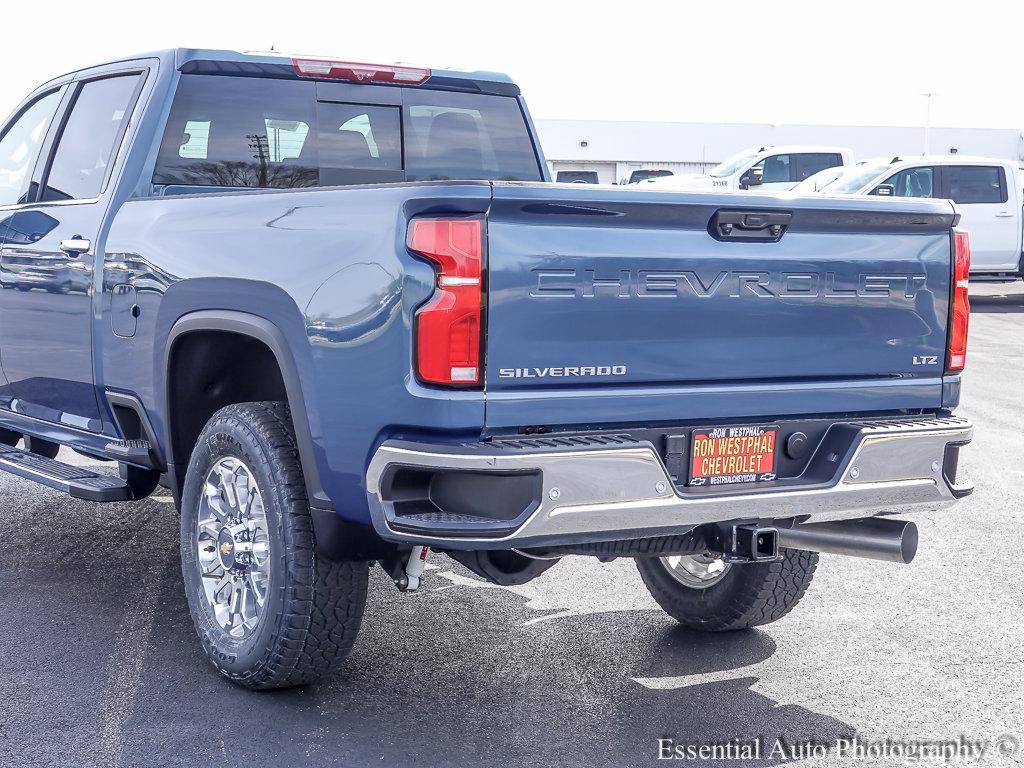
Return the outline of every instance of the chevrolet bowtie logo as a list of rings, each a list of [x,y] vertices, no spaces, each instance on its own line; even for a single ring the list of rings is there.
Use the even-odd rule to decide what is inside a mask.
[[[222,554],[226,555],[230,553],[232,549],[232,545],[226,542],[221,544],[220,545],[220,550]]]

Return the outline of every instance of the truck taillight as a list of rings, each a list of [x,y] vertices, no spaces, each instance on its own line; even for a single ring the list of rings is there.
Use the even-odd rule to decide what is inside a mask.
[[[431,76],[431,69],[399,65],[384,65],[337,61],[324,59],[306,58],[292,58],[292,64],[296,74],[302,77],[308,77],[343,80],[360,83],[389,83],[407,85],[419,85]]]
[[[411,220],[407,242],[409,249],[432,262],[436,270],[436,289],[434,295],[416,313],[416,365],[419,378],[428,383],[447,385],[478,385],[481,381],[481,362],[483,306],[483,242],[484,228],[482,219],[424,219]]]
[[[948,336],[947,365],[946,372],[955,373],[962,371],[965,366],[970,311],[969,298],[970,247],[968,232],[954,229],[954,257],[951,325]]]

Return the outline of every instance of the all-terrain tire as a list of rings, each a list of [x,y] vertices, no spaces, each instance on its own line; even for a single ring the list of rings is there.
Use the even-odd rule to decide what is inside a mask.
[[[259,690],[298,686],[312,683],[333,670],[351,649],[361,622],[367,594],[368,563],[331,561],[318,553],[300,460],[288,406],[282,402],[254,402],[226,406],[212,416],[198,439],[188,467],[182,496],[181,554],[184,585],[193,621],[210,662],[226,677],[244,687]],[[208,472],[225,456],[242,461],[253,475],[263,501],[269,546],[269,583],[265,603],[251,632],[241,638],[231,636],[218,622],[204,590],[198,558],[197,518]]]
[[[716,632],[746,629],[776,621],[790,611],[801,599],[810,583],[818,562],[818,553],[783,548],[781,559],[772,562],[733,564],[718,582],[705,588],[688,587],[674,578],[664,560],[656,557],[637,558],[636,563],[641,576],[650,593],[662,608],[682,625],[695,630]]]

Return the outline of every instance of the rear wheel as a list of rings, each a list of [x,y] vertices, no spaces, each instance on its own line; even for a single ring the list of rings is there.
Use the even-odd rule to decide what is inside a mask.
[[[215,413],[203,430],[189,463],[182,497],[181,550],[184,583],[193,621],[207,654],[215,668],[236,683],[256,690],[311,684],[338,664],[351,648],[358,631],[366,599],[368,564],[364,562],[332,562],[318,553],[288,406],[282,402],[232,404]]]
[[[816,553],[784,549],[780,560],[760,563],[730,563],[709,555],[687,555],[658,558],[637,558],[636,562],[642,578],[652,596],[667,613],[688,628],[704,631],[726,631],[744,629],[773,622],[788,613],[801,599],[812,579],[818,560]]]

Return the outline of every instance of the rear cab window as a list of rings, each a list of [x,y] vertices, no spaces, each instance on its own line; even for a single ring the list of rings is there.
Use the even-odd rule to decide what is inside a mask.
[[[556,175],[555,181],[561,183],[582,183],[599,184],[599,179],[597,171],[558,171]]]
[[[518,102],[513,97],[404,89],[403,123],[406,133],[407,180],[481,179],[517,181],[542,179],[535,152]]]
[[[1008,191],[1004,169],[997,166],[976,166],[972,165],[954,166],[942,167],[942,196],[960,204],[1000,204],[1008,202]]]
[[[152,183],[159,186],[288,188],[435,180],[499,180],[538,181],[543,178],[523,112],[514,97],[404,87],[391,104],[363,104],[352,101],[318,99],[314,81],[183,74],[178,87],[161,145]]]
[[[392,106],[364,105],[322,102],[317,105],[318,125],[317,135],[310,140],[317,142],[319,185],[328,186],[406,180],[403,170],[400,108]]]
[[[795,180],[801,181],[825,169],[843,165],[843,161],[841,155],[837,153],[802,153],[794,156],[796,161],[796,176]]]
[[[654,169],[650,170],[636,170],[631,173],[628,182],[630,184],[638,183],[650,179],[672,176],[673,172],[669,170]]]

